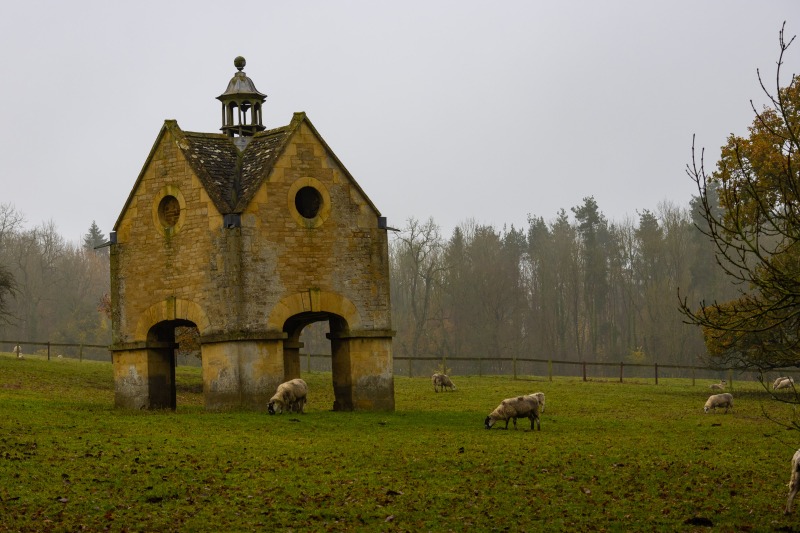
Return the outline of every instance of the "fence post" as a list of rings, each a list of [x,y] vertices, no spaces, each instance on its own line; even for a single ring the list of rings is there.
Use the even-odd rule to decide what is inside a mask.
[[[587,381],[586,372],[586,362],[584,361],[583,360],[582,365],[583,381],[585,382]]]
[[[654,365],[655,371],[655,383],[657,386],[658,382],[658,364],[657,361]]]
[[[553,365],[552,360],[548,360],[548,373],[549,381],[552,382],[553,380]]]
[[[733,373],[732,369],[729,369],[728,374],[728,380],[729,386],[731,391],[733,391]]]
[[[409,378],[413,377],[412,374],[412,360],[409,356],[408,361],[408,376]]]
[[[623,381],[623,374],[624,362],[621,361],[620,364],[620,378],[619,380],[621,384]]]
[[[517,378],[517,360],[515,356],[512,360],[513,370],[513,379],[516,380]]]
[[[50,361],[50,341],[48,341],[47,344],[47,360]]]
[[[82,362],[83,344],[80,344],[79,351],[79,361]]]

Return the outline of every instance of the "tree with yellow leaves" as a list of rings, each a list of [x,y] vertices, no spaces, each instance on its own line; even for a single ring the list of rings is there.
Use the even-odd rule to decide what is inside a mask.
[[[703,301],[698,308],[682,299],[681,310],[689,322],[703,327],[711,364],[736,368],[762,370],[800,365],[800,76],[793,74],[786,85],[781,84],[783,59],[794,38],[785,39],[785,23],[779,34],[780,54],[776,71],[776,90],[768,90],[759,71],[758,78],[770,104],[760,110],[751,102],[755,116],[747,138],[731,135],[722,150],[716,171],[709,174],[705,171],[702,151],[698,158],[693,145],[691,162],[686,171],[697,185],[700,199],[700,213],[704,223],[699,229],[708,237],[715,251],[716,262],[739,287],[739,297],[733,301],[709,304]],[[718,194],[718,205],[711,199]]]

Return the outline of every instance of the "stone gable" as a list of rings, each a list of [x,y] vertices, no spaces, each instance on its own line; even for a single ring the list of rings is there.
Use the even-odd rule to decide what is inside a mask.
[[[299,112],[288,126],[254,134],[241,152],[227,135],[183,132],[174,121],[166,121],[115,225],[116,242],[111,249],[112,273],[113,351],[121,362],[117,377],[131,391],[129,369],[139,375],[146,372],[140,359],[157,358],[153,371],[161,376],[167,367],[159,357],[168,357],[171,329],[178,325],[197,326],[201,337],[207,394],[224,404],[261,401],[274,384],[300,371],[295,361],[300,330],[315,320],[329,320],[340,376],[334,376],[335,388],[351,382],[354,389],[336,395],[340,408],[393,407],[393,394],[366,392],[358,400],[357,380],[375,376],[354,376],[353,367],[375,368],[375,355],[384,380],[391,384],[391,322],[387,233],[378,227],[379,212],[304,115]]]

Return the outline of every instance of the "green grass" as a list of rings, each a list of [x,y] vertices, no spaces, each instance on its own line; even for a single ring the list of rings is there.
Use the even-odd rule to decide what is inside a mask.
[[[800,443],[797,435],[765,419],[761,409],[782,417],[786,408],[771,400],[757,383],[735,383],[733,414],[703,414],[710,381],[660,380],[660,384],[569,379],[515,381],[505,377],[454,377],[458,390],[435,394],[428,379],[396,377],[396,413],[332,413],[333,396],[330,373],[304,374],[311,390],[306,415],[272,415],[248,412],[206,413],[203,409],[199,368],[178,368],[178,410],[174,412],[128,412],[114,409],[112,370],[108,363],[13,358],[0,353],[0,531],[265,531],[283,529],[291,531],[702,531],[697,518],[710,519],[716,531],[800,531],[800,517],[783,515],[791,456]],[[538,390],[548,395],[541,431],[530,432],[528,420],[520,420],[518,431],[484,430],[483,419],[503,398]]]

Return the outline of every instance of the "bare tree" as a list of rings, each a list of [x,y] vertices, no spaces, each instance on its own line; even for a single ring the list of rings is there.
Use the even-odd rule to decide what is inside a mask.
[[[18,315],[24,338],[36,340],[42,336],[48,336],[56,321],[56,305],[59,294],[58,288],[63,286],[64,271],[61,267],[61,260],[65,252],[65,240],[58,234],[55,224],[51,221],[31,230],[20,232],[8,239],[9,254],[13,259],[13,273],[18,285],[18,289],[14,303],[14,312]]]
[[[24,216],[20,213],[10,204],[0,204],[0,323],[7,324],[11,323],[16,317],[12,307],[12,301],[18,289],[17,283],[10,267],[12,258],[8,252],[8,238],[15,233],[24,221]]]
[[[410,331],[410,338],[400,337],[400,343],[404,351],[412,356],[421,355],[423,348],[429,349],[431,345],[428,341],[432,332],[430,326],[431,318],[435,313],[433,308],[446,266],[443,261],[444,244],[441,237],[439,228],[431,218],[423,224],[412,218],[396,239],[393,249],[394,253],[393,292],[392,299],[396,306],[405,307],[411,320],[406,325]],[[398,318],[402,319],[402,312]]]
[[[717,170],[709,174],[705,168],[703,150],[698,155],[693,142],[691,162],[686,171],[698,188],[702,221],[699,227],[713,245],[717,264],[739,287],[737,298],[732,301],[705,303],[695,306],[682,297],[681,310],[688,322],[703,326],[711,362],[736,368],[766,370],[800,364],[800,251],[800,77],[794,74],[786,87],[781,84],[783,59],[794,39],[785,39],[785,23],[779,34],[780,55],[777,64],[774,91],[768,90],[759,71],[758,79],[769,103],[760,110],[750,101],[755,117],[746,139],[732,134],[723,148]],[[721,211],[713,204],[712,191],[718,191]]]

